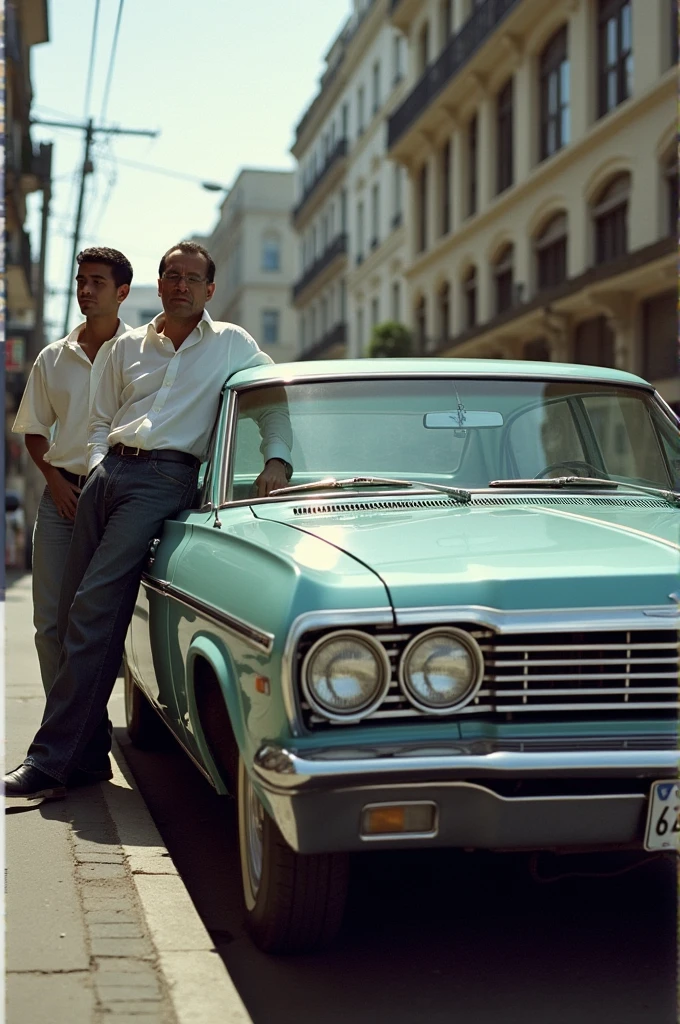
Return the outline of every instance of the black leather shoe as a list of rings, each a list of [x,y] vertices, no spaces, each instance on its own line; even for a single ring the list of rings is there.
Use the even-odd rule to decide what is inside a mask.
[[[47,799],[59,799],[66,796],[66,787],[57,780],[31,765],[22,764],[14,770],[4,776],[3,780],[5,797],[19,797],[30,799],[41,797]]]
[[[110,780],[114,776],[111,768],[108,764],[106,767],[98,770],[87,770],[79,768],[72,771],[68,778],[67,784],[69,788],[75,788],[94,784]]]

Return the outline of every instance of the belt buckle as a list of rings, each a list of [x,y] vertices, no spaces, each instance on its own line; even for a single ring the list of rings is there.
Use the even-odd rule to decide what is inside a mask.
[[[135,450],[134,446],[125,446],[131,449],[133,449],[132,450],[125,454],[130,454],[135,456],[135,457],[139,456],[141,449],[138,445]]]

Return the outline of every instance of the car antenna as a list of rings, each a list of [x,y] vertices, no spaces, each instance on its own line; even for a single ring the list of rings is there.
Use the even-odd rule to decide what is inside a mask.
[[[219,517],[219,509],[218,505],[215,509],[215,520],[213,524],[213,528],[221,529],[222,525],[221,521]]]

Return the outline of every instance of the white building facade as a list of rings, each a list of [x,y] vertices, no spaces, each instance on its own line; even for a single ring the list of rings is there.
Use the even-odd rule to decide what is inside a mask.
[[[406,234],[403,224],[406,173],[386,160],[387,118],[402,96],[406,53],[403,34],[389,23],[389,0],[354,0],[352,14],[329,50],[319,93],[298,124],[292,151],[298,162],[293,223],[298,236],[298,275],[294,288],[294,302],[299,315],[300,357],[307,358],[365,355],[373,326],[386,320],[403,320],[406,309],[403,278]]]
[[[388,124],[388,153],[408,171],[407,264],[410,316],[419,350],[434,355],[554,359],[623,367],[653,380],[669,402],[680,403],[676,306],[677,172],[676,113],[677,12],[673,0],[390,0],[390,19],[408,38],[408,77],[405,97]]]
[[[247,330],[276,363],[296,358],[299,346],[297,317],[292,307],[291,290],[295,274],[295,237],[290,219],[294,191],[293,172],[261,169],[243,169],[221,206],[220,218],[212,234],[204,243],[216,262],[215,293],[208,308],[212,318],[238,324]]]

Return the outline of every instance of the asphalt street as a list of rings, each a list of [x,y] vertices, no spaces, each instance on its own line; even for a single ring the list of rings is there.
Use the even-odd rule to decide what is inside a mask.
[[[117,729],[117,737],[158,828],[255,1024],[348,1024],[424,1024],[674,1024],[676,1017],[676,882],[673,862],[657,859],[619,875],[589,877],[593,872],[619,872],[631,863],[627,858],[541,858],[536,866],[527,855],[470,854],[447,851],[363,854],[353,862],[350,908],[341,937],[329,951],[313,955],[275,958],[258,953],[244,931],[233,804],[217,795],[171,739],[164,753],[143,753],[129,746],[124,728]],[[576,869],[585,876],[548,882],[537,880]]]

